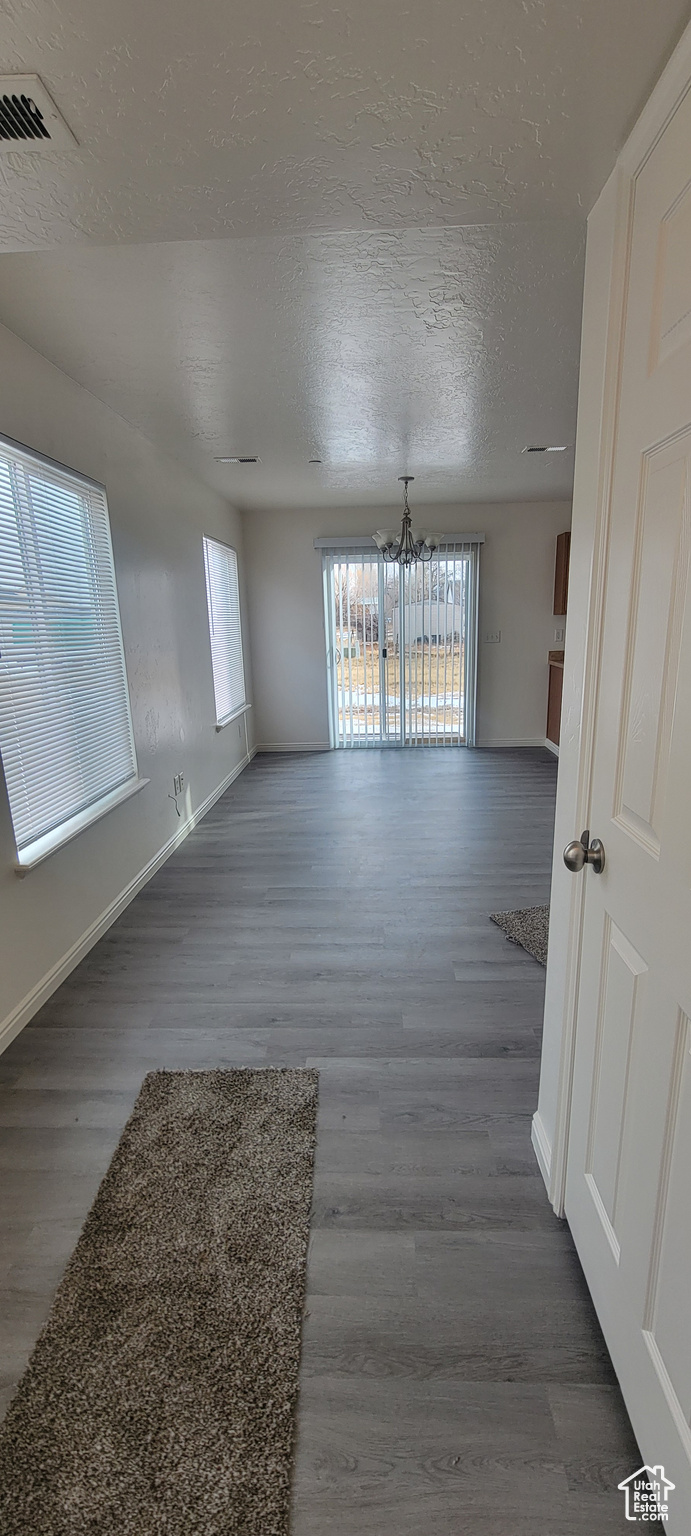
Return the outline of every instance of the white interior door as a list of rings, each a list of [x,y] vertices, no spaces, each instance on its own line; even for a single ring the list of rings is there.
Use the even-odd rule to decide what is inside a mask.
[[[572,878],[586,881],[565,1207],[644,1457],[652,1465],[663,1465],[676,1490],[670,1495],[668,1529],[681,1535],[691,1529],[691,737],[691,591],[689,583],[691,512],[691,93],[685,95],[635,178],[629,237],[629,263],[609,522],[606,536],[603,640],[597,684],[590,831],[605,844],[606,866],[599,876],[589,866]]]

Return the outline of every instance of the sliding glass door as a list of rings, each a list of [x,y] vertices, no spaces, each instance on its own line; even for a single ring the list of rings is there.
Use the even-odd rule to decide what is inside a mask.
[[[474,742],[477,605],[477,545],[441,549],[429,562],[404,569],[385,563],[375,549],[324,551],[324,585],[331,742],[336,747],[399,745],[468,745]]]

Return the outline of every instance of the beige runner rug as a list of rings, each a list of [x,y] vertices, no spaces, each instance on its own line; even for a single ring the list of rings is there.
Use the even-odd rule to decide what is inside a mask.
[[[151,1073],[146,1080],[57,1293],[49,1318],[0,1430],[0,1531],[6,1536],[265,1536],[286,1536],[312,1184],[318,1080],[316,1071],[267,1069]]]

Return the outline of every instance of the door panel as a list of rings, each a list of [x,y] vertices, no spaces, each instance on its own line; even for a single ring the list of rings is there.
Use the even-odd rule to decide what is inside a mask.
[[[586,1171],[608,1240],[618,1262],[620,1245],[617,1229],[617,1207],[621,1167],[621,1155],[633,1034],[640,1007],[642,979],[647,971],[646,964],[605,913],[604,930],[604,951],[601,976],[600,1004],[596,1030]]]
[[[371,555],[359,554],[350,556],[332,557],[325,563],[324,578],[329,693],[332,729],[340,745],[380,745],[382,737],[382,704],[379,617],[381,599],[378,564]]]
[[[415,565],[403,573],[402,588],[404,651],[403,685],[405,698],[405,744],[442,745],[463,744],[466,740],[466,670],[469,560],[452,555],[440,555],[427,563]]]
[[[324,556],[324,585],[329,701],[332,745],[342,747],[396,745],[460,745],[472,742],[476,646],[477,600],[477,554],[467,545],[465,553],[445,551],[408,569],[384,562],[375,551],[343,552]]]
[[[689,251],[691,247],[691,183],[687,183],[683,190],[663,216],[660,222],[651,342],[651,371],[670,356],[678,348],[691,341],[691,280],[689,274]]]
[[[625,685],[616,815],[622,826],[641,839],[653,854],[659,855],[660,841],[659,823],[664,801],[673,705],[677,689],[680,635],[688,573],[689,543],[689,506],[686,481],[689,446],[687,433],[671,446],[648,452],[643,459],[641,510],[636,536],[631,611],[626,650],[628,664]]]
[[[689,1327],[691,1256],[691,1071],[689,1029],[691,995],[691,595],[689,584],[691,453],[691,94],[686,95],[635,180],[618,408],[614,431],[612,486],[605,540],[603,625],[596,693],[589,827],[606,844],[606,865],[600,877],[585,868],[584,908],[565,1208],[644,1457],[652,1465],[662,1465],[676,1486],[670,1500],[669,1529],[680,1536],[691,1528],[691,1350]]]
[[[689,1274],[688,1269],[689,1171],[691,1167],[691,1037],[688,1017],[679,1011],[676,1044],[673,1060],[668,1109],[662,1147],[661,1174],[655,1212],[655,1223],[644,1325],[654,1360],[658,1358],[661,1380],[664,1373],[683,1423],[688,1427],[691,1416],[691,1331],[689,1327]]]
[[[382,652],[382,686],[383,692],[382,743],[399,744],[401,740],[402,723],[401,670],[401,653],[398,620],[398,608],[400,597],[400,585],[398,568],[380,561],[381,617],[380,621],[385,641]]]

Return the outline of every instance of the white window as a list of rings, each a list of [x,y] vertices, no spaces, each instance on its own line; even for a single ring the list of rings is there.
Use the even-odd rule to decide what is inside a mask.
[[[246,708],[246,699],[239,596],[237,555],[233,549],[215,540],[205,537],[203,541],[209,626],[217,726],[222,726]]]
[[[138,787],[105,489],[0,438],[0,746],[19,864],[28,868]]]

